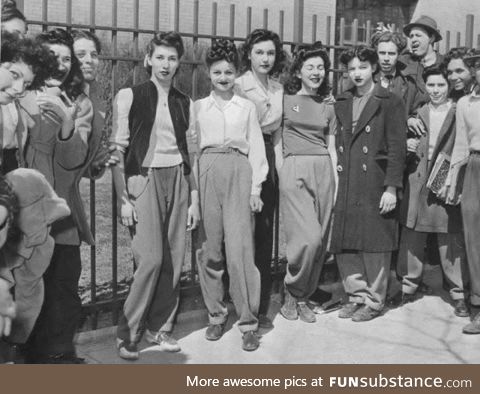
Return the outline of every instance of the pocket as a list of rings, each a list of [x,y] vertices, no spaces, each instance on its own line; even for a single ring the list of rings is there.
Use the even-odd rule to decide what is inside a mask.
[[[127,189],[129,197],[130,198],[134,200],[138,199],[144,192],[150,179],[146,176],[140,175],[133,175],[128,178],[127,183]]]

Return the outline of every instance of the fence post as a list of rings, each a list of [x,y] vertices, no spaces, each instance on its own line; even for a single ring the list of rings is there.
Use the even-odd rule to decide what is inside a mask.
[[[212,4],[212,22],[211,31],[211,35],[215,37],[217,34],[217,4],[218,3],[214,2]]]
[[[461,33],[459,32],[457,32],[456,39],[456,47],[460,47],[461,45]]]
[[[285,11],[281,10],[279,16],[279,36],[281,41],[283,41],[284,37],[284,12]]]
[[[298,43],[303,42],[303,31],[304,9],[304,0],[294,0],[294,13],[293,36],[293,42]]]
[[[353,21],[352,28],[351,37],[352,45],[358,45],[358,19],[354,19]]]
[[[315,14],[313,15],[312,16],[312,43],[316,42],[317,40],[317,15]]]
[[[264,29],[268,29],[268,9],[264,9],[263,12],[263,27]]]
[[[230,6],[230,37],[233,39],[235,36],[235,6],[236,5],[232,4]]]
[[[449,30],[447,30],[445,36],[445,52],[448,52],[450,49],[450,36],[451,34]]]
[[[246,30],[246,34],[249,35],[252,29],[252,7],[248,6],[250,7],[247,7],[247,12],[246,25],[247,23]]]
[[[371,21],[369,20],[367,20],[366,24],[365,41],[366,45],[370,45],[371,37]]]
[[[474,23],[474,15],[469,13],[466,17],[466,27],[465,46],[468,48],[472,48],[473,46]]]
[[[345,18],[341,17],[343,18],[340,18],[340,26],[339,41],[339,45],[342,46],[344,45],[345,39],[345,27],[346,29],[345,22]]]

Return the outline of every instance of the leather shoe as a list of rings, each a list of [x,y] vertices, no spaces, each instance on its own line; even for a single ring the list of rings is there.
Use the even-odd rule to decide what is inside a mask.
[[[364,305],[354,313],[352,317],[352,321],[357,322],[362,322],[371,320],[377,317],[381,314],[381,311],[379,310],[374,309],[366,305]]]
[[[469,309],[464,299],[457,299],[459,300],[454,300],[454,312],[456,316],[461,317],[469,317],[470,315]]]
[[[280,314],[281,312],[282,316],[288,320],[294,320],[298,319],[297,304],[295,297],[293,297],[286,289],[284,303],[280,309]]]
[[[306,302],[298,302],[297,304],[297,308],[298,314],[301,320],[308,323],[312,323],[316,322],[316,317],[314,313],[309,307]]]
[[[463,327],[463,333],[468,334],[480,334],[480,313],[477,313],[475,317],[473,318],[472,322]]]
[[[275,327],[274,326],[271,320],[267,315],[263,314],[259,314],[258,317],[258,324],[259,328],[267,329],[271,329]]]
[[[214,341],[219,340],[222,336],[224,332],[224,330],[225,324],[210,324],[207,328],[205,335],[206,340]]]
[[[259,346],[259,338],[255,332],[253,331],[248,331],[243,334],[242,341],[243,341],[242,345],[242,349],[246,351],[252,351],[256,350]]]
[[[343,319],[347,318],[351,318],[356,311],[362,307],[362,304],[351,302],[347,302],[349,303],[344,304],[340,311],[339,312],[338,317]]]
[[[388,306],[393,307],[399,307],[411,302],[415,301],[417,297],[416,294],[412,294],[401,292],[397,292],[396,294],[387,301]]]

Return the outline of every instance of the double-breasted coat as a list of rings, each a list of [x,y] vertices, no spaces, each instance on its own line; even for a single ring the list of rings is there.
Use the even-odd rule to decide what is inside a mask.
[[[404,105],[400,98],[377,84],[374,89],[359,118],[354,133],[352,129],[353,90],[347,91],[338,97],[335,106],[337,121],[336,148],[338,159],[337,169],[338,177],[338,191],[335,205],[330,252],[341,253],[347,250],[370,252],[389,252],[398,248],[398,209],[381,216],[379,206],[381,198],[387,186],[392,186],[401,189],[406,155],[406,119]]]
[[[429,177],[436,160],[441,152],[451,156],[455,135],[455,121],[456,103],[452,105],[442,125],[433,151],[432,158],[428,161],[430,126],[429,105],[425,104],[417,111],[417,115],[425,126],[427,133],[420,137],[417,153],[409,153],[407,161],[407,178],[404,196],[400,208],[400,220],[401,224],[415,231],[441,233],[460,233],[462,229],[460,206],[446,205],[433,194],[426,186]]]

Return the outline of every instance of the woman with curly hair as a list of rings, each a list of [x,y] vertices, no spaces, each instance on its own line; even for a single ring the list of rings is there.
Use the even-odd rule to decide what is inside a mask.
[[[209,325],[206,331],[206,340],[219,340],[223,334],[228,313],[224,298],[224,286],[222,278],[226,266],[230,279],[230,292],[239,320],[238,326],[243,335],[243,350],[252,351],[258,349],[259,341],[256,333],[258,326],[257,316],[260,298],[260,276],[254,262],[253,238],[251,220],[251,214],[262,211],[261,189],[267,175],[268,167],[262,135],[254,103],[234,93],[235,78],[238,67],[238,54],[235,46],[231,41],[219,40],[212,45],[207,52],[206,61],[212,85],[212,93],[207,97],[195,102],[195,109],[201,154],[199,162],[199,174],[200,198],[205,237],[198,259],[200,281],[203,295],[209,314]]]
[[[331,62],[321,43],[317,43],[297,47],[293,56],[293,61],[285,87],[286,92],[283,103],[283,151],[284,163],[279,171],[281,207],[286,237],[287,270],[284,282],[285,286],[285,300],[280,312],[288,320],[299,319],[311,323],[317,321],[313,312],[306,303],[316,289],[326,254],[335,189],[335,174],[333,170],[336,161],[335,144],[335,132],[336,122],[333,105],[325,100],[329,95],[328,72]]]
[[[6,32],[15,33],[21,36],[25,36],[27,32],[27,26],[26,19],[23,13],[17,8],[15,0],[2,0],[1,11],[1,25],[2,35],[6,30]]]
[[[36,40],[57,57],[57,68],[53,74],[38,91],[29,94],[21,100],[21,106],[28,116],[27,124],[29,135],[25,151],[26,166],[40,171],[46,178],[60,197],[65,198],[71,211],[71,215],[55,223],[52,229],[52,234],[55,240],[55,248],[51,262],[44,276],[45,284],[45,301],[39,318],[32,334],[29,361],[41,363],[76,363],[80,361],[76,356],[73,340],[80,318],[81,302],[78,293],[78,282],[81,271],[80,246],[82,240],[93,245],[93,240],[79,192],[79,173],[84,169],[89,152],[89,143],[93,113],[92,104],[83,91],[83,75],[73,49],[73,38],[67,31],[58,28],[38,34]]]
[[[235,92],[251,101],[255,104],[264,141],[269,169],[266,180],[262,185],[261,197],[263,204],[263,210],[255,215],[255,263],[260,272],[261,278],[261,295],[259,311],[259,326],[265,328],[273,328],[271,321],[267,316],[269,305],[272,282],[271,273],[271,266],[273,242],[273,227],[275,206],[278,198],[278,177],[275,166],[276,156],[280,160],[282,155],[280,139],[282,114],[283,86],[272,78],[282,71],[286,57],[278,34],[266,29],[256,29],[248,35],[242,48],[241,67],[244,71],[242,75],[236,79]]]
[[[45,48],[29,39],[24,39],[14,33],[2,32],[2,39],[0,73],[0,97],[2,128],[3,134],[1,144],[0,160],[1,172],[5,174],[23,163],[23,147],[26,141],[25,122],[19,109],[17,99],[23,96],[27,90],[33,90],[40,87],[57,66],[56,58]]]
[[[402,184],[406,150],[406,119],[404,105],[400,98],[374,82],[373,75],[378,65],[378,56],[374,49],[362,45],[345,50],[340,57],[340,61],[346,68],[354,87],[339,96],[334,106],[337,119],[336,146],[338,157],[337,171],[338,175],[338,188],[334,212],[330,252],[335,254],[345,290],[349,297],[349,302],[343,306],[339,314],[339,318],[350,318],[357,322],[370,320],[380,315],[384,305],[387,290],[391,253],[398,248],[397,190],[402,189]]]

